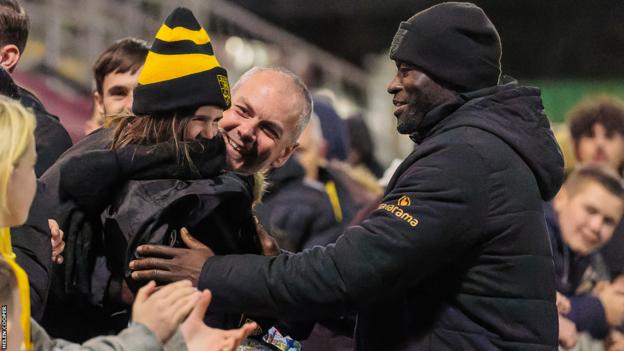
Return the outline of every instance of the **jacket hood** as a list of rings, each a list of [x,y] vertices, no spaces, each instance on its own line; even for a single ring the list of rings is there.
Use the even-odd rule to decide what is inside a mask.
[[[558,191],[563,181],[563,158],[547,118],[544,113],[539,88],[520,86],[513,82],[461,95],[457,98],[466,101],[458,107],[459,102],[455,102],[447,106],[442,106],[442,110],[456,109],[451,114],[439,120],[426,134],[425,138],[450,129],[465,126],[469,126],[481,129],[494,134],[508,144],[524,161],[532,171],[537,181],[543,200],[550,200]]]

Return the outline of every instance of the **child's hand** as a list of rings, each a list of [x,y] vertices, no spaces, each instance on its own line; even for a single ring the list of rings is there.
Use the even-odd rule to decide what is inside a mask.
[[[557,291],[556,294],[556,303],[557,309],[559,314],[563,315],[567,315],[571,310],[571,304],[569,300],[566,296],[562,294]]]
[[[65,243],[63,239],[64,233],[60,228],[57,222],[53,219],[48,219],[48,222],[51,235],[52,255],[52,262],[56,264],[62,264],[64,259],[62,255],[65,247]]]
[[[169,284],[157,290],[155,282],[151,281],[139,290],[136,297],[132,312],[132,317],[133,321],[144,325],[154,333],[163,344],[167,342],[181,323],[197,303],[200,296],[199,291],[191,286],[191,282],[187,280]]]
[[[207,290],[202,292],[200,300],[189,316],[180,327],[183,336],[189,351],[233,351],[248,336],[257,328],[256,323],[248,323],[238,329],[228,330],[217,329],[209,327],[203,323],[203,319],[211,299],[211,293]]]
[[[577,341],[577,332],[575,324],[570,320],[560,315],[559,316],[559,343],[561,347],[566,350],[571,349],[576,345]]]

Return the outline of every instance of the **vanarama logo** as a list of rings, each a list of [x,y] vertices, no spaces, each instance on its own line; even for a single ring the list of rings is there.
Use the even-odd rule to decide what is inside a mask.
[[[408,196],[404,195],[398,200],[397,204],[404,207],[406,206],[410,206],[411,204],[411,202]]]
[[[411,202],[410,198],[406,195],[404,195],[397,201],[397,205],[383,203],[379,205],[378,209],[382,209],[392,214],[408,223],[410,226],[414,227],[420,222],[410,214],[399,207],[403,207],[410,206]]]

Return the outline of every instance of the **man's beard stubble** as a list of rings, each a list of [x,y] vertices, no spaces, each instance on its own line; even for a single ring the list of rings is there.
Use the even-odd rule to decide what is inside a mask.
[[[410,103],[406,111],[397,117],[397,131],[401,134],[409,135],[414,133],[417,131],[423,120],[424,114],[416,109],[413,103]]]

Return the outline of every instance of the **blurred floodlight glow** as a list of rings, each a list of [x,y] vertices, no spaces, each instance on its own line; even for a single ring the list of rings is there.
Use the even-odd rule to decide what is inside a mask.
[[[227,53],[230,57],[235,58],[239,55],[244,45],[243,41],[240,37],[234,36],[232,36],[227,39],[225,43],[225,49]]]
[[[269,64],[269,56],[266,48],[264,43],[261,42],[256,40],[257,41],[253,41],[253,45],[254,55],[255,60],[254,65],[261,66],[265,66]]]
[[[254,64],[254,59],[255,55],[254,50],[252,46],[244,42],[243,41],[243,46],[241,51],[242,51],[240,55],[237,55],[236,60],[237,63],[241,69],[246,69],[250,67]]]
[[[227,54],[231,57],[234,65],[238,69],[245,69],[253,65],[254,61],[254,49],[247,43],[241,38],[236,36],[232,36],[226,40],[225,45],[225,50]]]

